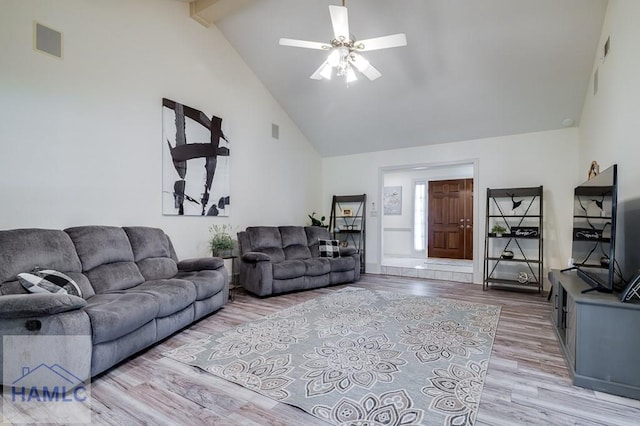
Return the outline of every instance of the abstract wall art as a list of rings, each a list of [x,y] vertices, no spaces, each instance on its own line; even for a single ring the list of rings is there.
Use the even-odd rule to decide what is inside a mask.
[[[383,206],[385,215],[402,215],[402,186],[393,186],[391,187],[384,187],[383,198]]]
[[[230,155],[229,142],[222,129],[222,119],[215,116],[209,117],[200,111],[169,99],[164,98],[162,102],[163,124],[163,214],[168,215],[213,216],[229,216],[230,197],[229,190],[229,165]]]

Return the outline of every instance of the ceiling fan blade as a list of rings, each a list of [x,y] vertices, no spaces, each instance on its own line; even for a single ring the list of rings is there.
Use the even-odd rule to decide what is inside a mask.
[[[357,41],[354,47],[360,51],[367,51],[383,49],[403,46],[407,46],[407,42],[406,35],[403,33],[386,36]]]
[[[335,39],[339,40],[349,40],[350,38],[349,32],[348,15],[347,8],[340,6],[330,5],[329,7],[331,18]]]
[[[329,65],[327,61],[324,61],[320,66],[310,77],[311,79],[318,80],[322,80],[323,78],[327,78],[327,76],[322,74],[325,69],[325,67]],[[328,76],[330,80],[331,75],[330,73]]]
[[[382,74],[374,67],[362,56],[354,53],[349,60],[350,63],[370,80],[372,81],[382,76]]]
[[[310,41],[299,40],[284,38],[279,39],[279,44],[283,46],[298,47],[303,48],[323,50],[328,50],[332,47],[325,43],[314,42]]]

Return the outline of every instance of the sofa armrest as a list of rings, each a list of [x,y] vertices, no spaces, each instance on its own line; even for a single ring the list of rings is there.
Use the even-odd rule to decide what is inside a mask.
[[[355,247],[340,247],[339,250],[340,256],[343,257],[349,256],[353,255],[357,253],[357,251]]]
[[[38,294],[5,295],[0,297],[0,318],[4,318],[8,319],[34,317],[52,315],[64,312],[81,309],[88,304],[85,300],[77,296],[61,294],[40,293]]]
[[[242,255],[242,259],[244,262],[251,263],[255,263],[263,261],[269,261],[272,259],[267,254],[259,252],[248,252]]]
[[[218,257],[207,257],[205,258],[195,258],[182,260],[177,263],[178,270],[182,272],[188,272],[206,270],[216,270],[224,266],[224,262],[222,258]]]

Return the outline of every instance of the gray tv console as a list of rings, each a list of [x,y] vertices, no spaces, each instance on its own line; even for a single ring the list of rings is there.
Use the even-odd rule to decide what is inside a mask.
[[[640,400],[640,303],[622,303],[616,294],[610,294],[594,291],[582,294],[582,291],[590,287],[576,275],[575,271],[562,273],[558,270],[551,270],[548,275],[553,287],[553,306],[552,319],[564,356],[573,379],[574,385]]]

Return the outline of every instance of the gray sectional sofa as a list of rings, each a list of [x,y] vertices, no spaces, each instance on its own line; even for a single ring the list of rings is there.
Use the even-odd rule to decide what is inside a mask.
[[[205,258],[178,261],[170,239],[161,229],[144,227],[127,227],[83,226],[63,230],[27,229],[0,231],[0,336],[31,335],[91,335],[91,351],[72,355],[87,358],[75,360],[74,364],[91,366],[84,371],[74,371],[83,381],[104,371],[130,356],[222,307],[228,300],[229,277],[221,258]],[[17,280],[17,274],[31,271],[36,267],[55,270],[66,274],[76,282],[82,291],[82,297],[68,295],[28,293]]]
[[[325,228],[313,226],[287,226],[273,227],[260,226],[248,228],[238,234],[240,254],[240,282],[245,289],[259,296],[268,296],[292,291],[301,290],[357,281],[360,277],[360,256],[353,247],[340,248],[340,257],[334,258],[319,257],[319,239],[331,240],[330,232]]]

